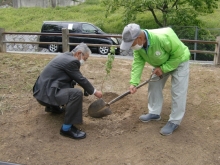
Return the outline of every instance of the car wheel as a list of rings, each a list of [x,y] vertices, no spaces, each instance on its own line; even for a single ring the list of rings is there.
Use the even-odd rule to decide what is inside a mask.
[[[116,49],[115,51],[115,55],[120,55],[120,49]]]
[[[58,52],[59,47],[57,46],[59,45],[54,44],[50,44],[48,47],[49,51],[52,52]]]
[[[109,49],[111,48],[108,47],[100,47],[99,46],[98,51],[101,55],[107,55],[109,53]]]

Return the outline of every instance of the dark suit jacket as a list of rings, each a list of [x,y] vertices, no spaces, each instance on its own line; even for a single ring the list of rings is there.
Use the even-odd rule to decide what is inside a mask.
[[[66,52],[68,53],[63,53],[57,56],[49,62],[40,75],[35,83],[34,87],[33,88],[33,95],[36,99],[48,104],[57,106],[66,104],[69,100],[69,96],[67,92],[62,92],[62,89],[67,88],[72,88],[71,83],[73,80],[77,82],[81,87],[91,95],[94,91],[94,87],[92,85],[81,73],[79,69],[80,69],[80,64],[79,60],[75,58],[71,52]]]

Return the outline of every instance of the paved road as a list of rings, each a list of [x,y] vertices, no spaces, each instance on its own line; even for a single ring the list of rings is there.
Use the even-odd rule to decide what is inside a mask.
[[[45,54],[52,55],[56,55],[59,53],[44,52],[29,52],[13,51],[6,51],[9,53],[17,53],[22,54],[20,53],[27,54]],[[210,65],[214,65],[214,62],[212,61],[200,61],[190,60],[190,63],[197,64],[201,64],[206,65],[204,64]],[[133,60],[133,56],[126,56],[116,55],[115,58],[122,59],[128,59]],[[102,55],[93,53],[92,55],[91,53],[91,56],[98,57],[107,57],[107,55]]]
[[[30,52],[16,51],[6,51],[9,53],[16,53],[23,54],[21,53],[26,54],[45,54],[52,55],[56,55],[59,53],[44,52]],[[124,59],[129,59],[133,60],[133,56],[126,56],[116,55],[115,58]],[[98,57],[107,57],[107,55],[103,55],[92,53],[91,56]]]

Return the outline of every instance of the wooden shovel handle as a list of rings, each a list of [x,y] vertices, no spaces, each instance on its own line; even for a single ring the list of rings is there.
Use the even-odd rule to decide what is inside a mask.
[[[106,104],[108,106],[109,106],[122,98],[131,93],[129,92],[131,91],[128,91],[123,94],[117,97]],[[149,82],[150,82],[153,75],[154,74],[151,74],[149,79],[145,81],[136,87],[137,89],[143,86]],[[161,76],[160,79],[162,78]]]

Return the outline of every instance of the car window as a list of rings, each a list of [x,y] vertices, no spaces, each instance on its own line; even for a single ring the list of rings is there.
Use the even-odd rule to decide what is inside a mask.
[[[57,25],[53,24],[45,24],[43,29],[45,29],[42,31],[47,31],[51,32],[58,31],[62,31],[62,26]]]
[[[100,28],[96,26],[96,27],[100,34],[101,33],[102,34],[106,32],[103,32]]]
[[[72,33],[77,32],[78,24],[74,23],[69,23],[67,28],[68,28],[70,33]]]
[[[97,29],[93,26],[89,24],[82,24],[82,32],[85,33],[89,33],[96,34],[96,33],[98,29]]]

